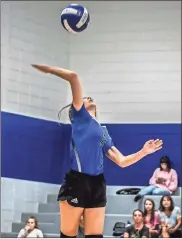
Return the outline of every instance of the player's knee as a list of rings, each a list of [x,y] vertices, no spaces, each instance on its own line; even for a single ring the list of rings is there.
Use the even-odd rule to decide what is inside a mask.
[[[85,235],[85,238],[103,238],[103,235],[101,234],[96,234],[92,235]]]
[[[60,238],[76,238],[76,236],[70,236],[63,234],[65,233],[60,232]]]

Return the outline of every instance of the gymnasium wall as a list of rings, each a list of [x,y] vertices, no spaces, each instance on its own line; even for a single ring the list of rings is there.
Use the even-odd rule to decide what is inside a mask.
[[[101,122],[106,123],[117,147],[125,154],[129,154],[140,149],[146,140],[154,138],[161,138],[164,142],[164,147],[162,151],[150,156],[129,168],[121,169],[108,160],[105,161],[105,172],[108,184],[115,185],[146,185],[154,169],[158,166],[159,158],[164,155],[168,155],[171,159],[176,170],[180,174],[181,151],[180,132],[181,110],[181,4],[177,1],[122,1],[115,4],[111,1],[106,2],[92,2],[86,4],[91,14],[91,23],[88,30],[83,33],[81,37],[78,35],[74,37],[70,38],[70,68],[80,73],[84,86],[85,94],[93,96],[98,104],[99,118]],[[141,171],[143,174],[141,178]]]
[[[54,161],[59,159],[53,155],[62,155],[62,147],[54,142],[59,141],[61,136],[60,129],[57,124],[46,120],[51,120],[55,121],[57,118],[57,113],[61,106],[65,104],[68,87],[69,86],[58,78],[42,74],[38,72],[29,65],[33,63],[39,63],[55,65],[60,65],[63,67],[68,67],[68,36],[64,30],[60,27],[60,9],[66,4],[65,2],[33,1],[3,1],[1,4],[1,65],[1,105],[2,139],[1,196],[1,230],[6,232],[11,230],[11,221],[15,222],[20,220],[21,212],[33,212],[37,211],[38,203],[46,200],[47,193],[57,193],[59,187],[46,179],[52,177],[49,172],[54,165]],[[59,133],[54,136],[55,129]],[[58,169],[61,170],[61,161]],[[55,175],[59,175],[59,170]]]
[[[5,231],[10,230],[10,222],[19,220],[21,211],[37,211],[37,201],[44,201],[47,193],[56,193],[65,173],[69,167],[69,150],[70,128],[69,124],[58,126],[57,121],[57,113],[59,109],[71,100],[71,93],[68,84],[55,77],[37,72],[28,65],[35,62],[67,67],[78,72],[83,82],[85,95],[92,95],[98,103],[99,119],[102,123],[107,125],[114,142],[124,155],[132,153],[140,149],[145,141],[151,138],[160,138],[164,140],[165,146],[163,150],[151,156],[128,168],[122,169],[113,164],[109,159],[105,159],[105,175],[109,185],[135,185],[142,186],[146,185],[153,171],[158,165],[159,158],[163,155],[169,155],[173,162],[173,166],[180,174],[180,124],[181,102],[180,96],[181,82],[181,20],[180,2],[175,1],[159,2],[142,1],[138,2],[85,2],[84,5],[89,9],[91,16],[91,23],[88,30],[78,35],[69,35],[61,27],[59,21],[60,9],[69,2],[2,2],[2,62],[1,66],[2,78],[2,196],[2,215],[3,227]],[[68,123],[65,113],[62,121]]]
[[[99,106],[100,118],[100,122],[119,123],[180,123],[181,100],[180,96],[181,72],[181,13],[180,2],[176,1],[122,1],[115,4],[111,1],[105,2],[95,2],[87,3],[91,16],[91,23],[88,30],[83,33],[82,36],[78,35],[70,39],[70,67],[81,74],[86,94],[91,95],[95,98]]]

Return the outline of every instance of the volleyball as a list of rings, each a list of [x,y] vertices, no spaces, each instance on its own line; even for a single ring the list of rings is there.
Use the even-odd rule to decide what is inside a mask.
[[[88,10],[84,7],[78,4],[71,4],[65,8],[64,9],[61,14],[61,22],[64,28],[64,29],[73,34],[78,33],[83,31],[87,28],[90,21],[90,16]]]

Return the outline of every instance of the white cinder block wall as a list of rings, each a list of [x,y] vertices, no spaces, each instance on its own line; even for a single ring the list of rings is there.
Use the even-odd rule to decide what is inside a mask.
[[[64,104],[66,93],[68,85],[59,79],[50,75],[39,73],[29,65],[32,63],[40,63],[54,65],[60,65],[63,67],[68,67],[68,35],[62,28],[60,24],[60,10],[66,4],[63,2],[38,2],[40,1],[16,2],[2,2],[2,57],[1,55],[2,65],[1,69],[2,77],[2,110],[13,112],[20,114],[55,120],[57,120],[57,113],[60,106]]]
[[[2,110],[35,117],[56,120],[57,112],[60,107],[71,100],[70,91],[66,83],[54,77],[44,75],[33,70],[29,65],[34,62],[51,64],[69,68],[78,72],[83,82],[86,94],[96,98],[100,112],[100,121],[110,123],[135,122],[174,122],[180,122],[181,56],[181,8],[180,1],[141,1],[133,2],[129,1],[115,2],[84,1],[80,2],[88,8],[91,15],[91,23],[87,31],[77,35],[68,35],[60,26],[59,17],[61,8],[69,2],[34,2],[2,2],[2,54],[1,58],[2,100]],[[37,202],[45,200],[44,192],[57,192],[57,186],[2,178],[2,198],[1,216],[2,222],[1,227],[2,231],[11,231],[11,221],[19,221],[21,211],[37,211]],[[17,195],[17,188],[22,190],[22,195]],[[32,193],[27,191],[27,184]]]
[[[66,3],[57,1],[53,2],[45,1],[41,2],[37,1],[29,1],[25,2],[21,1],[5,1],[1,3],[2,18],[1,16],[1,70],[2,102],[1,106],[3,111],[5,111],[44,119],[57,120],[57,113],[61,106],[65,104],[68,87],[66,83],[57,78],[37,72],[35,69],[31,68],[30,64],[35,63],[43,63],[53,65],[60,65],[66,68],[68,67],[68,35],[63,29],[60,24],[60,12]],[[58,186],[41,183],[5,178],[1,178],[1,231],[6,232],[11,231],[11,222],[20,221],[21,212],[33,212],[37,211],[38,202],[42,202],[46,200],[46,193],[58,193]]]
[[[96,98],[99,108],[100,113],[99,118],[101,122],[111,123],[132,122],[138,123],[147,122],[158,122],[162,123],[166,122],[180,122],[181,114],[181,13],[181,5],[180,1],[119,1],[115,2],[111,1],[96,1],[92,2],[83,2],[88,9],[91,15],[91,23],[88,30],[78,35],[71,37],[70,44],[70,68],[80,73],[86,93]]]

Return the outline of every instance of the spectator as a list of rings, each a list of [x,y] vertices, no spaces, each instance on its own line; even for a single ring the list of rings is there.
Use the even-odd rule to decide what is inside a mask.
[[[148,227],[144,225],[144,215],[142,211],[138,209],[136,209],[135,211],[134,209],[133,216],[134,223],[130,226],[126,227],[126,230],[124,234],[124,238],[149,238],[149,229]]]
[[[155,238],[157,238],[159,235],[159,229],[160,223],[158,213],[159,212],[155,210],[155,204],[153,200],[151,199],[146,199],[144,203],[144,223],[149,229],[150,237]]]
[[[20,230],[19,235],[18,233],[18,238],[43,238],[43,234],[41,230],[38,227],[38,222],[36,218],[37,217],[32,216],[27,219],[29,220],[27,220],[24,228]]]
[[[178,178],[177,174],[175,170],[171,168],[171,163],[168,157],[167,156],[163,156],[160,160],[160,167],[155,170],[152,177],[149,182],[150,186],[148,186],[140,190],[140,191],[133,200],[136,202],[141,199],[144,195],[169,195],[173,193],[177,188],[178,182]]]
[[[163,229],[162,232],[164,231],[168,233],[170,238],[180,238],[182,237],[181,232],[181,211],[179,207],[175,206],[174,207],[174,203],[172,197],[168,195],[169,196],[163,196],[160,201],[159,212],[159,218],[161,222],[162,228]]]

